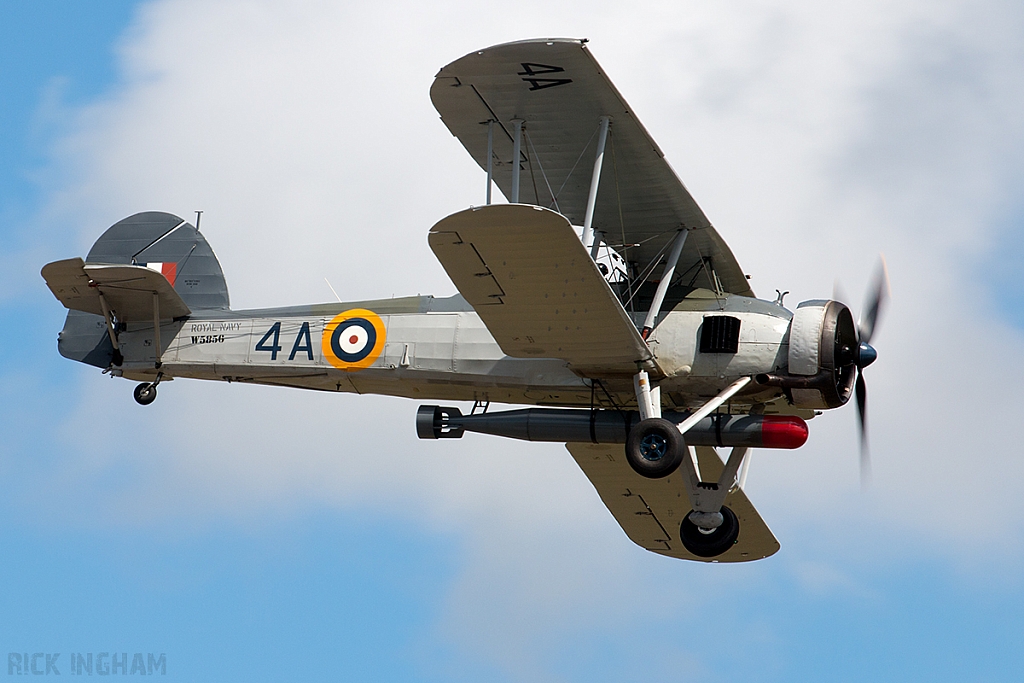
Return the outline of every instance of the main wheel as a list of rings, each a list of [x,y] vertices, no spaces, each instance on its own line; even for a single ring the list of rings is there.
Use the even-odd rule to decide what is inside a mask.
[[[134,389],[134,399],[141,405],[149,405],[157,398],[157,391],[156,387],[149,383],[141,383]]]
[[[739,523],[737,518],[730,508],[723,506],[720,511],[723,516],[723,523],[716,529],[701,529],[689,520],[689,513],[684,519],[680,528],[680,537],[685,548],[695,556],[708,558],[715,557],[725,552],[734,545],[738,537],[739,529]]]
[[[625,450],[627,460],[633,469],[642,476],[649,478],[662,478],[670,475],[676,470],[681,462],[685,445],[682,436],[674,423],[661,418],[648,418],[635,426],[628,435]]]

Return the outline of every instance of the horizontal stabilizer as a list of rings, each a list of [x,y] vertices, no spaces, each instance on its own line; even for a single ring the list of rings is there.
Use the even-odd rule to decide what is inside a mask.
[[[154,304],[158,305],[160,319],[172,319],[190,315],[191,311],[164,275],[144,266],[126,265],[86,264],[80,257],[53,262],[43,267],[41,273],[51,291],[66,308],[102,316],[104,312],[100,297],[101,292],[108,306],[121,322],[151,322],[154,318]]]
[[[682,481],[683,467],[664,479],[649,479],[636,474],[626,460],[623,446],[617,445],[580,443],[567,443],[567,448],[586,475],[613,516],[633,542],[650,551],[675,558],[709,562],[744,562],[765,558],[778,551],[781,546],[740,487],[736,487],[726,496],[725,505],[733,511],[739,520],[739,536],[733,547],[715,558],[700,558],[686,550],[680,539],[680,525],[691,509]],[[697,446],[696,450],[701,474],[707,481],[717,481],[724,466],[714,448]]]
[[[473,208],[452,215],[438,222],[429,232],[429,245],[462,295],[473,306],[505,354],[519,358],[557,358],[567,361],[575,372],[583,376],[632,375],[637,372],[637,362],[651,361],[652,353],[566,218],[558,213],[535,206],[502,204]]]

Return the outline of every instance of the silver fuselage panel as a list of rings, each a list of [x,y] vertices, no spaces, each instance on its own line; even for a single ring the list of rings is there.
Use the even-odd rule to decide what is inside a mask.
[[[160,336],[164,341],[161,371],[168,377],[243,382],[342,392],[381,394],[426,400],[489,401],[509,404],[617,407],[636,403],[630,377],[581,377],[562,359],[514,358],[504,354],[476,312],[459,296],[443,299],[426,296],[374,301],[238,311],[198,311],[187,319],[163,325]],[[684,300],[663,318],[648,341],[666,375],[660,382],[665,402],[682,409],[700,403],[737,377],[777,371],[786,365],[790,312],[779,306],[747,297],[695,297]],[[363,317],[377,317],[384,332],[368,365],[337,367],[340,363],[330,344],[332,321],[353,310]],[[130,325],[120,335],[124,376],[145,381],[156,375],[152,325]],[[700,328],[706,316],[726,314],[740,321],[739,347],[736,353],[700,353]],[[770,400],[777,390],[754,387],[740,402],[749,403]],[[362,332],[353,326],[353,342]]]

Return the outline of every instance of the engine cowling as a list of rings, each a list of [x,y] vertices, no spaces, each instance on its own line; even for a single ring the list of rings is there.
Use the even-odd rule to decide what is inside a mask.
[[[789,378],[780,378],[779,384],[788,390],[793,404],[801,408],[835,408],[844,405],[852,396],[856,374],[857,332],[852,313],[846,305],[833,300],[812,300],[799,304],[791,321],[789,334],[788,369]]]

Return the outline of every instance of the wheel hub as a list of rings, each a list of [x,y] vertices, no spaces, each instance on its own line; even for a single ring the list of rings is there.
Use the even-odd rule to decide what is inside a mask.
[[[666,454],[668,444],[664,437],[659,434],[648,434],[640,441],[640,452],[643,458],[650,461],[660,461]]]
[[[724,517],[721,512],[700,512],[694,511],[689,514],[689,520],[697,527],[699,532],[706,535],[714,533],[723,523]]]

